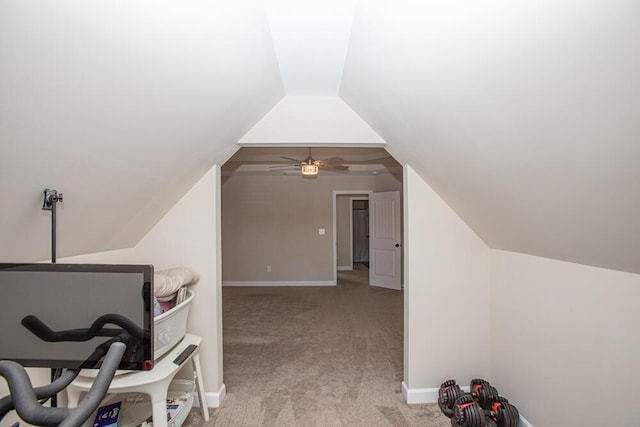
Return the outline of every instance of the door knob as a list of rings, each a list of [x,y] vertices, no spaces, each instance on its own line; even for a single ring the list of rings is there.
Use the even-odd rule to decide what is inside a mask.
[[[396,242],[395,247],[400,247],[400,245],[401,244],[397,243]]]

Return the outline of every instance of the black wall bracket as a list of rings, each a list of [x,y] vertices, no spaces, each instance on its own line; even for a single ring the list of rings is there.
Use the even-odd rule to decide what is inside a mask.
[[[46,189],[44,191],[44,199],[43,203],[42,210],[54,210],[54,207],[57,202],[63,202],[63,194],[56,191],[57,190]]]
[[[63,194],[51,189],[45,189],[43,193],[44,195],[42,210],[47,211],[51,211],[51,262],[56,263],[56,204],[63,201]],[[54,382],[60,376],[61,372],[60,370],[52,369],[51,374],[51,381]],[[51,396],[51,407],[57,407],[57,395],[55,394]]]

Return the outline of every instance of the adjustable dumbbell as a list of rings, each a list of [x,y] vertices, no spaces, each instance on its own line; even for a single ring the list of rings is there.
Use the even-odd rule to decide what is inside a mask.
[[[490,404],[489,399],[493,396],[498,396],[499,394],[495,387],[491,386],[489,382],[483,379],[472,379],[470,385],[470,392],[473,397],[478,404],[485,410],[489,409]]]
[[[519,413],[516,407],[510,403],[507,399],[501,396],[492,396],[487,399],[488,407],[485,411],[487,417],[493,420],[498,427],[517,427],[519,423]]]
[[[461,397],[464,394],[458,385],[457,385],[455,380],[448,380],[441,384],[439,391],[438,404],[445,416],[452,419],[453,413],[453,407],[457,399]]]
[[[457,399],[453,407],[453,416],[451,419],[451,425],[454,427],[497,427],[493,419],[486,417],[485,412],[471,395],[467,394]]]
[[[519,420],[519,414],[517,408],[509,403],[507,399],[499,395],[497,389],[484,379],[472,379],[470,385],[470,393],[464,393],[454,380],[444,381],[439,390],[438,404],[444,415],[451,419],[452,426],[456,427],[460,426],[469,427],[477,426],[482,427],[490,426],[505,427],[517,427]],[[457,409],[459,414],[457,422],[455,415]],[[478,409],[482,410],[482,416],[478,414]],[[469,403],[476,402],[477,407]]]
[[[456,383],[455,379],[443,382],[440,388],[438,402],[443,413],[450,418],[453,416],[453,406],[458,398],[465,394]],[[486,410],[486,400],[489,396],[498,395],[498,391],[485,380],[481,379],[472,379],[470,386],[471,394],[475,400],[479,403],[482,408]]]

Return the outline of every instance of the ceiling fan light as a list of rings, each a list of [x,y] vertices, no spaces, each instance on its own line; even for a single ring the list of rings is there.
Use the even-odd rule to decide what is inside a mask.
[[[303,164],[302,163],[301,168],[302,175],[307,176],[313,176],[318,174],[319,169],[318,165],[314,164]]]

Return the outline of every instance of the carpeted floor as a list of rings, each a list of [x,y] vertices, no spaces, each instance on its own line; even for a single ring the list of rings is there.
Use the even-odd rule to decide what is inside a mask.
[[[403,296],[401,292],[367,286],[367,269],[339,272],[337,287],[279,287],[269,288],[231,287],[223,289],[224,331],[224,382],[228,393],[220,408],[210,409],[211,421],[205,425],[198,410],[194,409],[184,425],[191,426],[211,425],[220,426],[450,426],[449,420],[442,415],[435,404],[410,406],[404,403],[401,392],[403,348]]]

